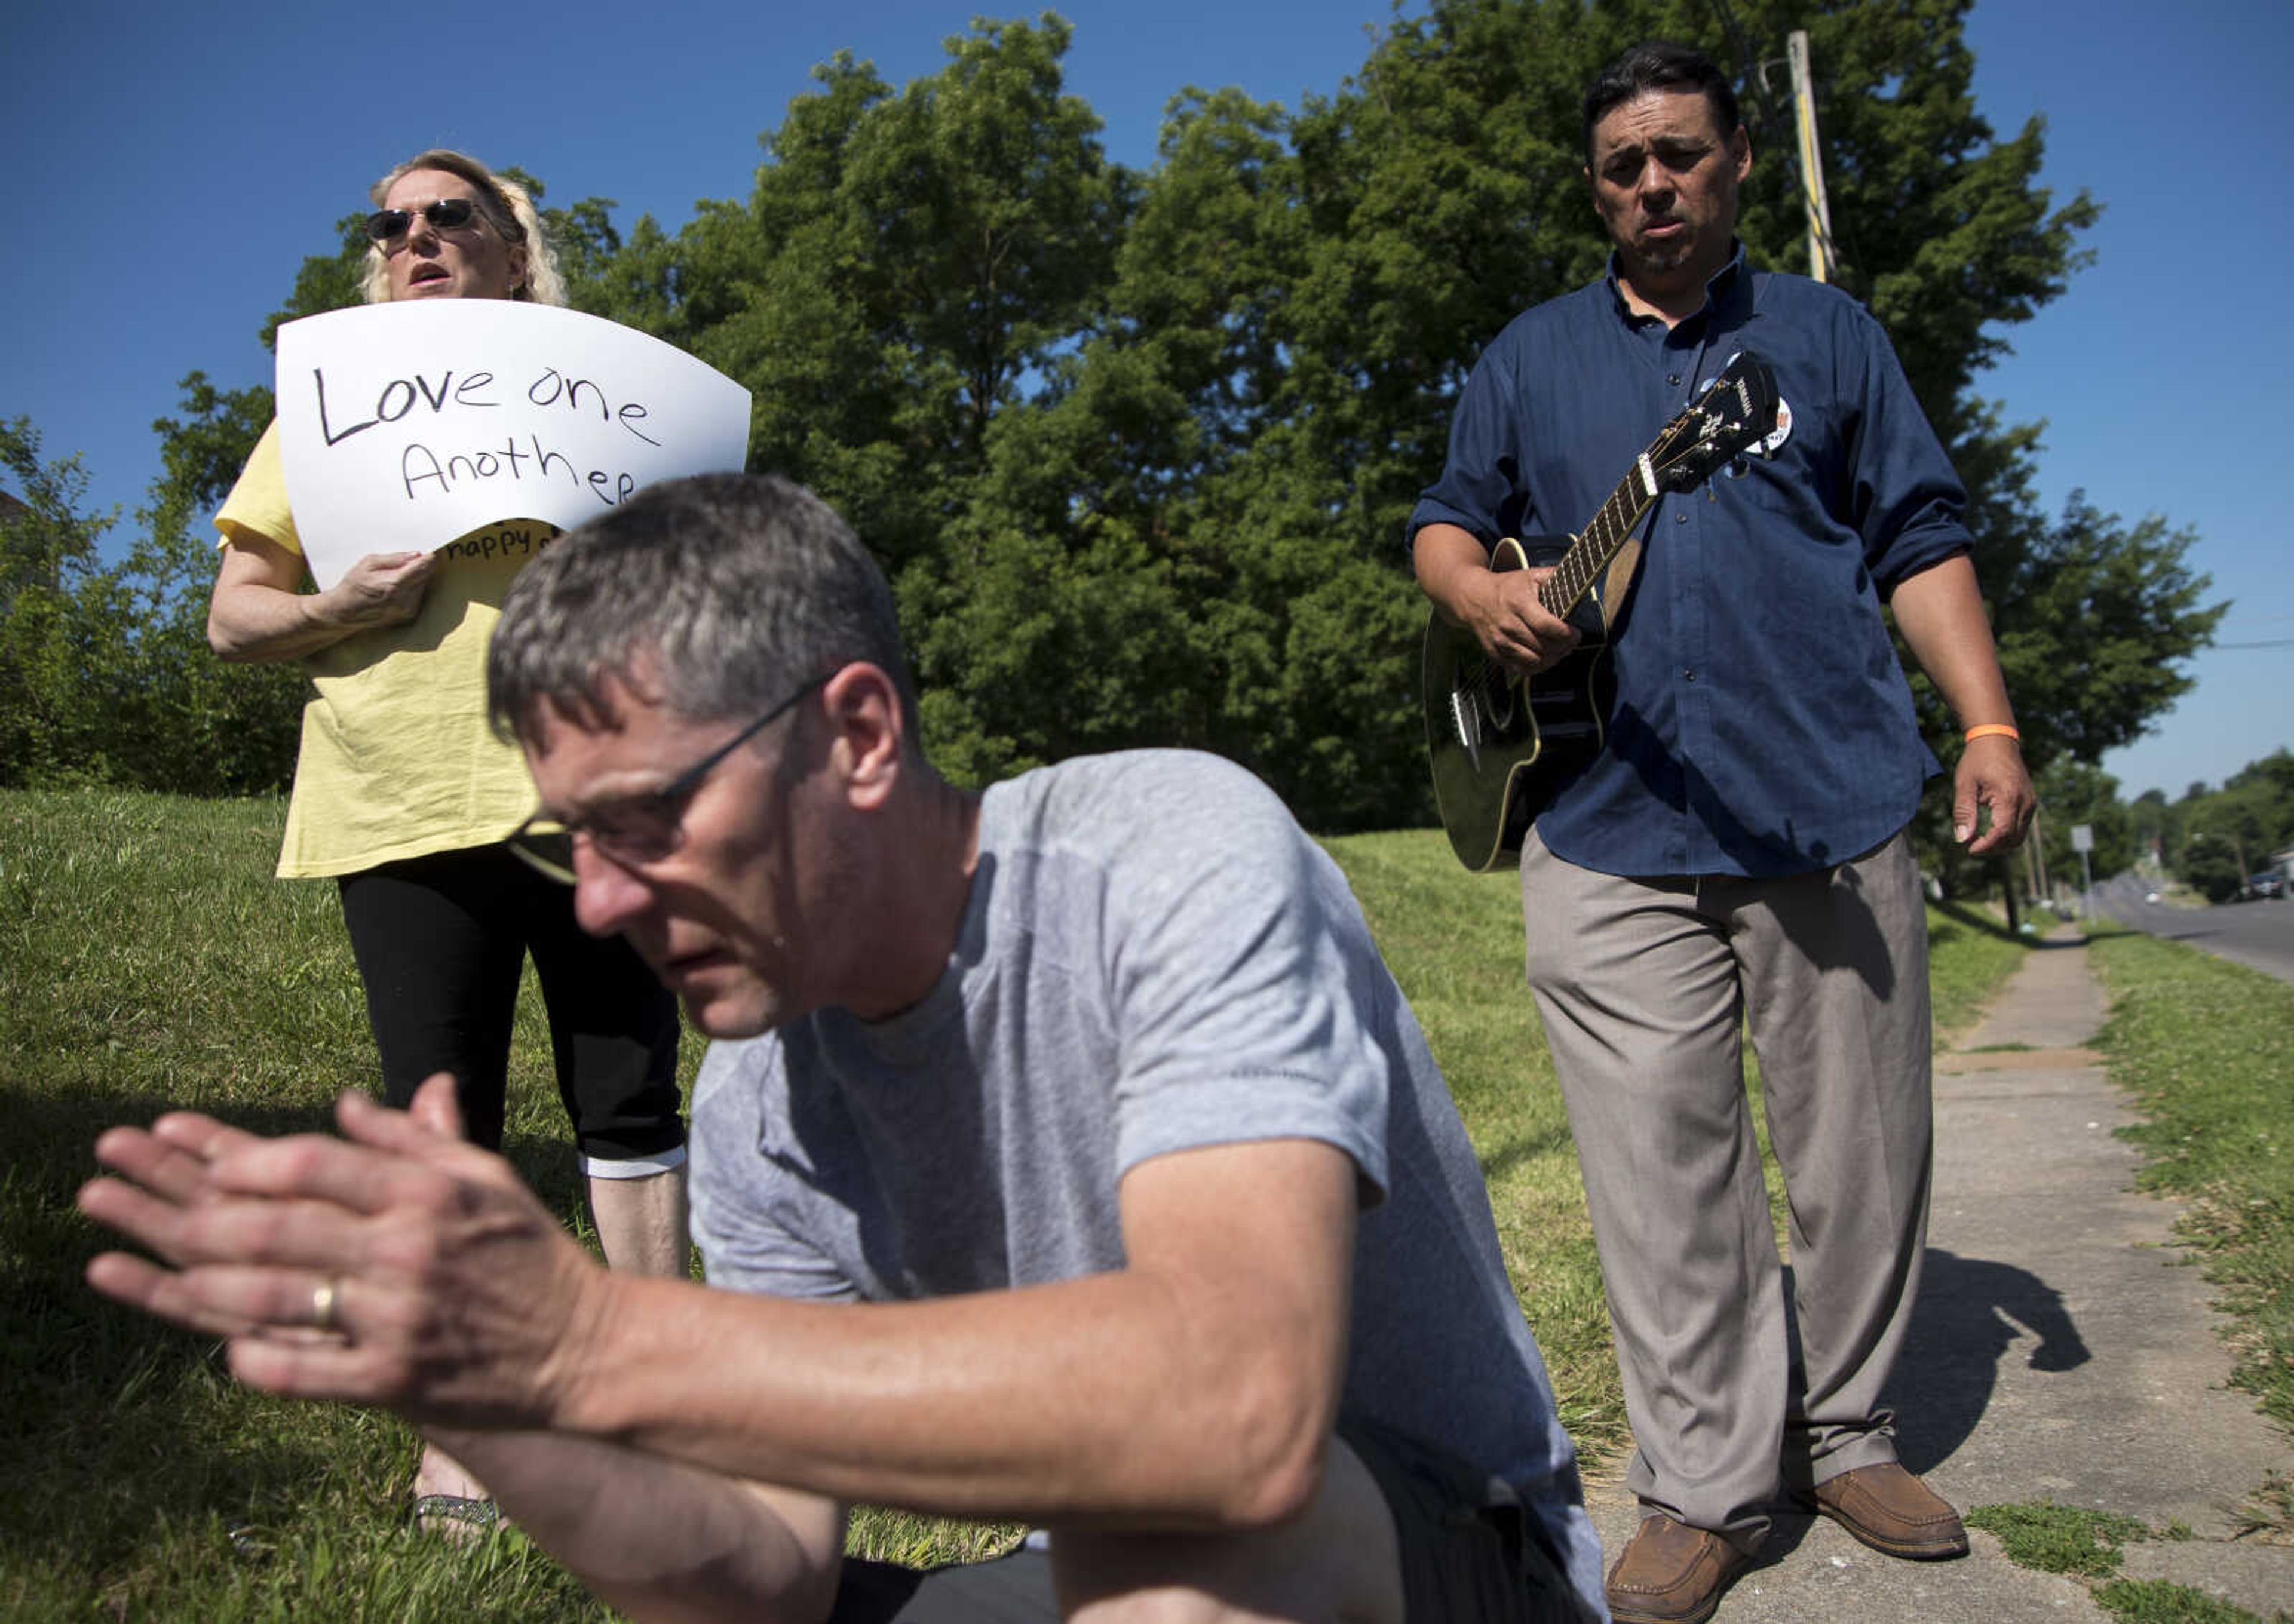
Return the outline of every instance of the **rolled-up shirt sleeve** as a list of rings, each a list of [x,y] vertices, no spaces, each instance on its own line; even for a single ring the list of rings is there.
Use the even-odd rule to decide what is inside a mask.
[[[1900,581],[1971,548],[1965,490],[1939,438],[1919,406],[1894,350],[1876,321],[1860,307],[1848,311],[1857,340],[1852,350],[1862,361],[1864,405],[1853,452],[1852,512],[1873,580],[1884,598]]]
[[[1420,530],[1432,524],[1449,524],[1468,531],[1488,549],[1504,536],[1525,533],[1534,516],[1517,450],[1525,441],[1517,416],[1521,396],[1509,366],[1497,354],[1486,352],[1472,369],[1453,415],[1446,462],[1439,479],[1424,489],[1404,527],[1403,548],[1411,550]]]

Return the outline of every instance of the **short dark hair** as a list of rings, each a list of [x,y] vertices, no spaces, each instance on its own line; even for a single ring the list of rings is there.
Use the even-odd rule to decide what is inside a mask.
[[[778,702],[802,684],[858,661],[875,664],[895,682],[908,738],[916,738],[916,702],[886,580],[858,539],[826,502],[782,476],[716,473],[661,483],[566,534],[519,572],[506,597],[487,652],[489,708],[494,727],[506,736],[533,727],[538,705],[598,706],[606,677],[626,679],[640,666],[661,686],[663,702],[698,721],[744,715]]]
[[[1651,91],[1700,90],[1706,97],[1719,123],[1719,133],[1725,141],[1742,125],[1739,103],[1731,82],[1708,56],[1692,47],[1664,40],[1651,40],[1630,47],[1598,72],[1585,93],[1582,108],[1582,140],[1589,164],[1594,126],[1612,108]]]

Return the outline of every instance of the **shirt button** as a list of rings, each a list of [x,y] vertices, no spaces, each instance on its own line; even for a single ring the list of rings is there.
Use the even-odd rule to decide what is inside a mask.
[[[1676,524],[1686,524],[1688,516],[1685,512],[1676,512]]]
[[[1696,681],[1696,674],[1693,669],[1685,669],[1683,672],[1684,681],[1692,684]]]
[[[1676,373],[1668,376],[1667,381],[1669,386],[1677,387],[1682,383],[1682,377]]]

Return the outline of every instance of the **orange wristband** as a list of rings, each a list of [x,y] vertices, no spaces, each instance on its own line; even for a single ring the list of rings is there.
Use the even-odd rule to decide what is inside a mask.
[[[1979,725],[1967,728],[1964,735],[1964,742],[1970,742],[1986,736],[2001,735],[2020,741],[2020,734],[2016,727],[2009,724],[1991,723]]]

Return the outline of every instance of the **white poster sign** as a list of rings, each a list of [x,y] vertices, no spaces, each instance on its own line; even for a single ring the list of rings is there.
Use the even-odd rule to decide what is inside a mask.
[[[747,449],[751,395],[740,385],[674,347],[614,322],[558,307],[489,299],[432,300],[372,304],[295,321],[277,330],[276,401],[284,477],[307,564],[323,589],[368,553],[435,550],[485,524],[525,517],[569,529],[661,479],[744,467]]]

